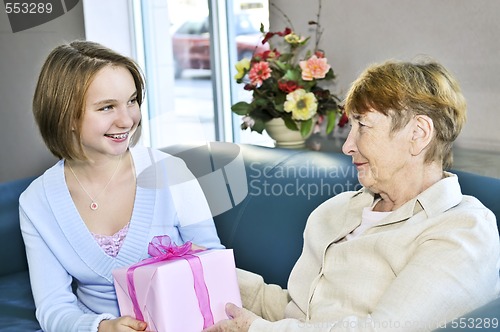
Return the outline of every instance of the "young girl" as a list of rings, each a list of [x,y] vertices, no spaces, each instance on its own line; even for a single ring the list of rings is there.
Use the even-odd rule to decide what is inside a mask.
[[[77,41],[57,47],[51,52],[42,68],[33,100],[34,116],[46,145],[59,161],[31,184],[20,198],[20,214],[21,228],[26,248],[37,318],[43,331],[144,331],[146,324],[131,317],[120,317],[111,270],[135,263],[147,257],[147,247],[153,236],[167,234],[177,245],[189,241],[207,248],[223,248],[219,241],[209,208],[199,184],[181,159],[149,148],[135,146],[140,136],[141,120],[140,106],[143,100],[144,82],[139,68],[132,60],[96,43],[84,41]]]

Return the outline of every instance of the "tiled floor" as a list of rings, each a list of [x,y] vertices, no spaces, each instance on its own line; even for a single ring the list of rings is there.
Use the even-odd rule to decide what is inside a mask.
[[[500,178],[500,152],[479,151],[460,148],[454,148],[454,164],[452,168],[466,171],[477,174]]]

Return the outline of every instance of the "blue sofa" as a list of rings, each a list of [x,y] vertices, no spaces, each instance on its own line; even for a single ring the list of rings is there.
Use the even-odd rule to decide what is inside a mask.
[[[213,143],[201,146],[179,145],[164,149],[184,159],[195,175],[202,180],[215,174],[214,179],[224,179],[222,187],[209,180],[201,182],[215,216],[214,218],[222,243],[229,248],[233,248],[237,266],[261,274],[267,282],[286,286],[287,278],[302,249],[302,233],[307,217],[314,208],[330,197],[342,191],[358,189],[359,185],[350,157],[338,153],[280,149],[224,143]],[[34,178],[27,178],[6,183],[0,185],[0,331],[34,331],[39,328],[34,315],[34,306],[31,294],[23,243],[19,229],[18,208],[18,196]],[[464,193],[476,196],[495,213],[500,222],[500,180],[459,171],[455,171],[458,176]],[[453,325],[448,324],[447,329],[467,329],[467,320],[487,318],[500,320],[500,298],[464,316]],[[241,175],[246,173],[246,179],[242,182]]]

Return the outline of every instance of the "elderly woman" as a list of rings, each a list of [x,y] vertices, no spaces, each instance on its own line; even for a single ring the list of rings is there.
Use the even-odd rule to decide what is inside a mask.
[[[218,323],[206,331],[376,331],[380,330],[421,331],[432,330],[461,315],[484,304],[498,296],[500,287],[499,274],[500,250],[499,237],[494,214],[473,197],[462,195],[457,176],[444,170],[452,164],[451,148],[465,121],[466,103],[457,82],[443,66],[434,62],[417,63],[388,62],[368,67],[353,84],[346,98],[345,105],[352,127],[342,151],[351,156],[363,188],[356,192],[344,192],[323,203],[310,216],[305,230],[303,251],[289,277],[288,290],[264,283],[261,277],[246,271],[238,271],[244,310],[228,303],[226,310],[230,319]]]

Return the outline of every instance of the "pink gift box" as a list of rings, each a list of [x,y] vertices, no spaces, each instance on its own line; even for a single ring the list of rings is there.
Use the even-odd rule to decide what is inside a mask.
[[[148,323],[147,331],[170,332],[200,332],[203,328],[204,322],[197,297],[194,288],[194,278],[189,264],[184,258],[162,261],[136,268],[134,272],[134,281],[139,307],[144,317],[144,321]],[[241,307],[241,301],[234,261],[233,251],[229,249],[222,250],[208,250],[193,254],[199,257],[203,268],[204,281],[208,290],[210,307],[215,323],[228,317],[225,312],[225,303],[231,302]],[[127,278],[128,267],[113,270],[114,282],[121,314],[135,317],[132,301],[128,291]]]

